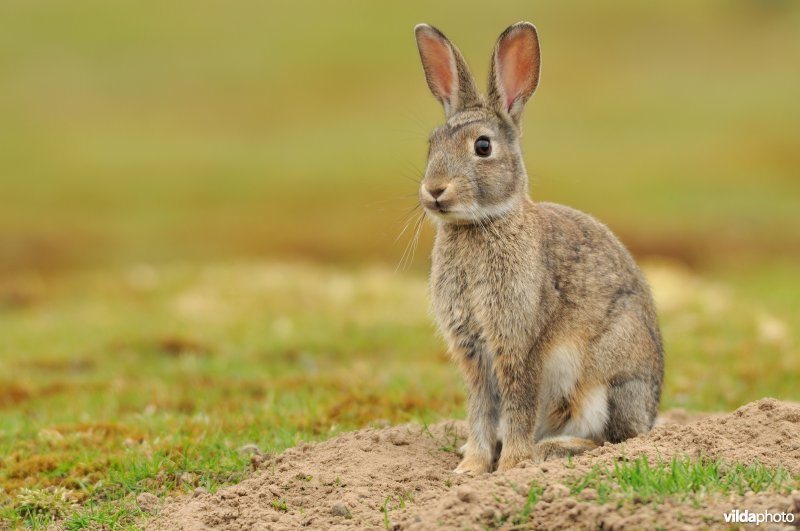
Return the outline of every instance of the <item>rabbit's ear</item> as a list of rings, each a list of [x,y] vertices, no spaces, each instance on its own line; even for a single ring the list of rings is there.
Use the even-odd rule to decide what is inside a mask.
[[[508,114],[518,125],[524,105],[537,88],[540,71],[540,47],[536,29],[530,22],[519,22],[506,29],[500,36],[495,47],[491,65],[488,94],[489,103],[497,110]]]
[[[437,29],[426,24],[420,24],[415,27],[415,34],[421,60],[428,85],[432,93],[442,104],[448,117],[463,109],[480,105],[481,99],[476,85],[463,57],[455,46]]]

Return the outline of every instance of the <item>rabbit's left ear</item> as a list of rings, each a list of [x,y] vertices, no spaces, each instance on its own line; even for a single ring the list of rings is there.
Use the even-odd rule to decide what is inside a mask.
[[[459,51],[440,30],[426,24],[420,24],[415,27],[415,34],[420,56],[427,82],[431,91],[444,107],[445,113],[448,118],[460,110],[480,105],[481,98],[474,80],[463,57]]]
[[[535,27],[530,22],[519,22],[506,29],[499,37],[493,54],[490,73],[488,93],[489,102],[497,111],[508,114],[516,124],[519,124],[524,105],[538,87],[541,60],[538,35]]]

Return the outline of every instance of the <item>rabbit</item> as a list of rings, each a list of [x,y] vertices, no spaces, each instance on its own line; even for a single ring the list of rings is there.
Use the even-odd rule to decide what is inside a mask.
[[[431,259],[430,290],[434,317],[454,359],[461,365],[468,389],[468,437],[456,473],[478,474],[511,469],[524,460],[536,462],[580,453],[607,442],[616,443],[652,429],[659,405],[664,368],[662,340],[650,288],[629,252],[607,227],[589,215],[562,205],[532,202],[528,194],[528,179],[520,148],[522,109],[537,87],[540,75],[540,50],[537,30],[530,22],[519,22],[504,30],[493,49],[487,96],[481,95],[460,51],[437,28],[421,23],[414,30],[427,85],[444,107],[446,122],[431,133],[426,170],[419,189],[420,202],[437,227]]]

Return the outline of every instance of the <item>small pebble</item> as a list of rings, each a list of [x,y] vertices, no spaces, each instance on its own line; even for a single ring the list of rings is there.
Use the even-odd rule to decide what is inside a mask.
[[[458,497],[462,502],[469,503],[475,501],[475,495],[474,491],[470,488],[463,485],[458,487],[456,492]]]
[[[402,434],[396,432],[392,432],[389,436],[389,440],[393,445],[398,446],[404,446],[410,444],[406,437]]]
[[[331,514],[338,516],[345,517],[349,514],[349,512],[347,508],[344,504],[336,504],[332,506],[331,510]]]

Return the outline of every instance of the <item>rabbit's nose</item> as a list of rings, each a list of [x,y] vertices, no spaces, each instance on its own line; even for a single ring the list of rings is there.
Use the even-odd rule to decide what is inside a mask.
[[[447,186],[436,186],[432,188],[430,187],[426,187],[427,192],[430,194],[433,199],[438,199],[444,192],[447,188]]]

